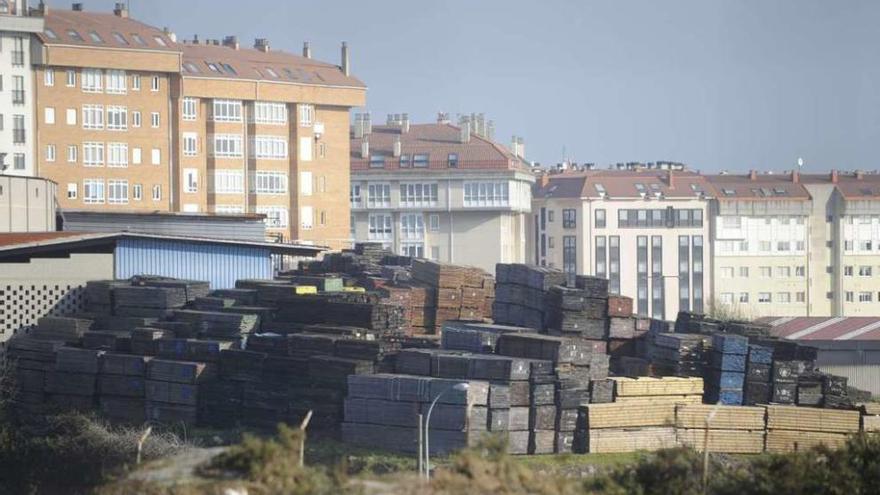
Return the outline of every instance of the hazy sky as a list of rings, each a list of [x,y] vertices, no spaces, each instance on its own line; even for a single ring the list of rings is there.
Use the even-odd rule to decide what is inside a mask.
[[[299,53],[304,40],[312,41],[313,57],[338,64],[340,40],[347,40],[351,47],[353,72],[368,85],[367,106],[375,121],[384,122],[386,113],[409,113],[413,121],[432,121],[439,110],[454,113],[483,112],[496,123],[496,139],[509,144],[511,134],[524,135],[527,158],[546,164],[559,162],[564,148],[571,159],[581,162],[676,160],[705,171],[791,168],[800,155],[806,160],[805,170],[877,168],[880,151],[880,0],[567,0],[371,0],[349,1],[315,0],[131,0],[132,16],[155,26],[168,26],[181,37],[219,38],[233,33],[250,46],[254,37],[268,37],[272,47]],[[85,0],[86,10],[112,10],[113,0]],[[53,7],[69,8],[70,2],[49,1]]]

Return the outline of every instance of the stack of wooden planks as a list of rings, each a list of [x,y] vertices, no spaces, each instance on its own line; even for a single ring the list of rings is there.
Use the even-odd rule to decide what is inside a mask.
[[[683,403],[696,404],[701,403],[704,390],[702,377],[664,377],[660,378],[644,377],[633,378],[627,377],[612,377],[608,379],[614,384],[614,401],[620,403],[626,403],[634,405],[641,404],[670,404]]]
[[[584,405],[579,408],[578,427],[575,437],[575,452],[584,453],[598,453],[629,452],[639,450],[657,450],[676,446],[676,438],[674,425],[675,417],[675,403],[637,404],[619,403],[593,404]]]
[[[771,405],[767,407],[766,426],[767,430],[766,439],[766,452],[788,452],[806,449],[819,444],[823,444],[833,447],[841,446],[845,443],[848,435],[858,432],[860,428],[860,411],[848,410],[838,410],[798,407],[780,405]]]
[[[115,422],[137,424],[142,424],[146,419],[146,372],[150,357],[115,353],[106,353],[101,357],[100,371],[98,378],[99,408],[103,416]]]
[[[748,407],[717,405],[689,404],[677,404],[675,411],[675,421],[677,441],[680,445],[690,447],[700,451],[706,450],[706,445],[711,452],[737,453],[762,453],[764,448],[765,412],[764,407]]]
[[[649,352],[654,369],[658,374],[673,376],[704,376],[707,350],[708,345],[706,336],[699,334],[675,333],[655,333]]]
[[[482,321],[492,315],[487,312],[488,305],[487,300],[494,296],[494,278],[478,268],[454,265],[415,258],[412,263],[411,275],[414,282],[427,288],[425,306],[425,328],[432,333],[439,333],[444,321],[455,320]]]
[[[567,278],[566,274],[555,269],[518,264],[496,264],[496,276],[495,299],[492,312],[494,321],[501,324],[539,329],[545,328],[547,306],[546,302],[547,295],[552,287],[566,284]]]
[[[551,334],[556,335],[574,336],[597,340],[603,340],[608,337],[607,300],[607,279],[592,277],[580,276],[576,279],[579,286],[574,288],[559,286],[552,287],[547,294],[546,324]]]
[[[862,422],[862,431],[875,434],[880,432],[880,403],[873,402],[871,403],[860,404],[859,409],[862,414],[861,420]]]
[[[748,337],[732,334],[714,334],[712,342],[712,349],[709,360],[710,370],[706,377],[706,393],[705,398],[708,403],[719,403],[727,405],[741,405],[743,401],[743,390],[745,381],[746,363],[749,346]]]

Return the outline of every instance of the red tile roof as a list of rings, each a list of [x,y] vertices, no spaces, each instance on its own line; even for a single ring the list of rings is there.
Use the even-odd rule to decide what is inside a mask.
[[[790,199],[809,200],[811,196],[804,186],[798,182],[794,182],[790,174],[757,174],[752,177],[744,175],[720,174],[706,176],[717,191],[719,199],[727,199],[734,200],[738,199],[769,200]]]
[[[45,29],[55,33],[56,38],[51,37],[45,32],[37,34],[42,42],[50,45],[54,44],[164,51],[179,51],[179,45],[171,40],[162,30],[130,18],[124,18],[111,13],[106,13],[51,9],[45,16]],[[102,41],[95,41],[90,33],[96,33]],[[118,33],[126,42],[121,41],[114,33]],[[78,38],[71,35],[71,31],[78,33]],[[143,44],[138,42],[134,34],[142,40]],[[164,41],[164,47],[157,39]]]
[[[801,174],[801,182],[808,184],[824,184],[829,185],[834,184],[836,188],[844,198],[854,200],[875,198],[880,200],[880,174],[874,173],[848,172],[836,172],[837,180],[836,184],[832,178],[832,174]]]
[[[450,154],[458,154],[458,169],[526,169],[525,163],[503,146],[473,133],[468,143],[460,143],[460,128],[450,124],[433,123],[429,124],[411,124],[408,132],[401,132],[400,126],[392,125],[372,126],[372,132],[368,135],[369,151],[371,156],[385,156],[384,168],[370,169],[370,158],[361,158],[361,144],[364,139],[351,137],[351,171],[388,170],[400,170],[399,159],[392,156],[394,139],[399,135],[401,142],[401,154],[411,157],[418,154],[428,154],[428,170],[449,170],[448,160]],[[416,171],[424,171],[426,168],[411,168]]]
[[[646,170],[590,170],[578,172],[567,172],[549,175],[547,185],[541,185],[539,180],[533,192],[535,197],[594,198],[602,197],[602,190],[606,198],[641,198],[643,193],[650,198],[657,193],[667,198],[698,198],[701,192],[709,197],[716,196],[715,191],[705,177],[697,173],[684,171]]]

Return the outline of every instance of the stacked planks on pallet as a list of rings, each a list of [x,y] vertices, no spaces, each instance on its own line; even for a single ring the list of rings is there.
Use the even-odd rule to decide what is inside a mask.
[[[425,328],[432,333],[439,333],[444,321],[455,320],[482,321],[492,315],[486,312],[486,299],[491,298],[494,289],[490,289],[494,281],[491,275],[477,268],[461,266],[420,259],[413,259],[411,273],[413,281],[427,288],[426,308],[435,308],[434,311],[426,310]]]
[[[675,421],[677,441],[681,445],[701,451],[705,450],[708,444],[708,451],[730,453],[761,453],[764,449],[765,421],[765,409],[761,407],[752,407],[692,404],[677,404],[675,412]]]
[[[140,356],[117,353],[105,353],[101,359],[100,372],[98,376],[99,407],[103,416],[115,422],[137,424],[142,424],[146,419],[146,370],[149,362],[152,358],[145,356]]]
[[[633,378],[627,377],[612,377],[608,379],[614,384],[614,402],[634,405],[643,404],[674,404],[678,403],[699,404],[702,400],[704,390],[703,379],[698,377],[664,377],[660,378],[644,377]]]
[[[830,447],[839,447],[845,443],[849,435],[856,433],[860,430],[860,411],[810,408],[780,405],[768,405],[767,409],[766,424],[767,431],[766,440],[766,452],[788,452],[806,449],[819,444],[824,444]]]
[[[654,370],[657,374],[667,376],[704,376],[707,350],[709,343],[707,337],[701,334],[677,333],[655,333],[649,353]]]
[[[182,423],[188,425],[195,425],[197,421],[198,391],[199,385],[215,378],[217,370],[214,364],[157,359],[152,359],[147,364],[145,386],[145,413],[148,420],[166,424]]]
[[[608,338],[607,297],[607,279],[594,277],[577,276],[575,288],[559,286],[552,287],[547,294],[546,325],[550,334],[555,335],[578,337],[594,340],[604,340]]]
[[[348,380],[348,395],[345,401],[345,420],[342,426],[342,438],[348,443],[368,447],[380,445],[389,450],[410,453],[416,452],[418,445],[418,414],[426,416],[432,402],[436,399],[437,403],[431,414],[429,442],[432,454],[446,454],[472,445],[489,429],[489,382],[393,374],[351,375]],[[454,386],[463,383],[469,386],[461,391]]]
[[[622,403],[616,403],[583,405],[579,408],[578,423],[574,444],[576,453],[603,453],[630,452],[640,450],[655,450],[676,447],[676,438],[674,425],[675,417],[675,403],[639,404]]]
[[[546,325],[547,312],[546,297],[552,287],[563,285],[567,282],[567,275],[560,270],[519,264],[505,264],[501,263],[496,265],[495,301],[492,310],[493,319],[496,323],[508,325],[543,329]]]
[[[773,361],[773,348],[769,346],[755,343],[749,345],[746,368],[745,383],[743,394],[743,404],[748,405],[765,404],[770,402],[772,397],[771,376],[772,378],[771,369]]]
[[[706,389],[705,400],[709,403],[719,403],[727,405],[741,405],[743,401],[743,392],[745,380],[746,363],[749,346],[748,338],[743,336],[731,334],[713,334],[712,349],[709,360],[710,370],[706,378]]]

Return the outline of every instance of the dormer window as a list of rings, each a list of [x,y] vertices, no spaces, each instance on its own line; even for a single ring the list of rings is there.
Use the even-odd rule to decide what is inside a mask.
[[[402,168],[407,168],[411,167],[411,158],[409,154],[401,154],[399,162],[399,167]]]
[[[58,40],[58,36],[57,35],[52,29],[47,28],[44,30],[44,34],[50,39],[54,40]]]
[[[427,168],[429,161],[429,154],[414,154],[413,157],[413,167],[420,168]]]
[[[80,34],[75,30],[71,29],[67,29],[67,35],[71,38],[77,41],[82,42],[84,41]]]
[[[385,157],[382,155],[370,155],[370,168],[384,168],[385,161]]]
[[[131,36],[135,41],[137,43],[142,46],[147,46],[146,42],[143,39],[140,35],[136,33],[132,33]]]
[[[456,153],[449,153],[448,156],[448,167],[451,168],[457,168],[459,163],[459,155]]]
[[[645,185],[641,183],[637,183],[636,182],[635,187],[639,193],[645,193],[646,191]]]
[[[607,192],[605,188],[602,184],[597,183],[593,185],[598,194],[602,195],[603,196],[607,194]]]
[[[160,36],[154,36],[153,38],[156,42],[158,44],[163,47],[167,47],[167,44],[164,39]]]
[[[104,42],[103,38],[96,32],[94,31],[90,31],[89,34],[90,37],[94,42],[103,44]]]

